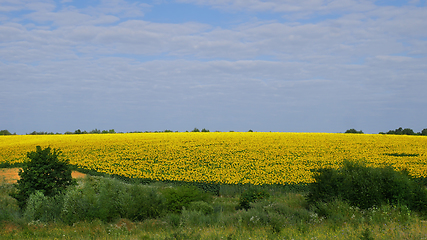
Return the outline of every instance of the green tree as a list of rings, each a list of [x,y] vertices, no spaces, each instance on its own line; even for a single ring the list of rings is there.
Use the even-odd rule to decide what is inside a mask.
[[[412,129],[408,128],[406,128],[402,130],[402,134],[407,135],[415,135],[415,133]]]
[[[67,186],[76,184],[75,180],[72,179],[70,166],[68,159],[61,159],[57,158],[61,155],[61,150],[53,149],[53,152],[50,147],[43,149],[39,146],[37,146],[35,151],[27,152],[27,156],[29,160],[25,161],[22,170],[19,171],[20,180],[17,181],[17,192],[11,195],[18,201],[19,208],[23,209],[25,208],[27,201],[31,194],[35,193],[36,191],[40,191],[45,196],[53,196],[65,190]]]
[[[101,130],[99,130],[95,128],[95,129],[89,132],[91,134],[100,134],[101,132]]]
[[[197,128],[195,128],[191,131],[194,132],[199,132],[201,131]]]
[[[0,130],[0,135],[11,135],[11,133],[7,130]]]
[[[353,128],[348,130],[344,133],[350,133],[363,134],[363,131],[362,130],[358,131]]]

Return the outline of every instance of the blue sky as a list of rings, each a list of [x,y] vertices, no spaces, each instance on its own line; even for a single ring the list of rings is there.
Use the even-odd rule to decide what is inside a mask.
[[[37,131],[58,132],[99,129],[114,129],[121,132],[166,130],[183,131],[195,128],[223,131],[248,131],[319,132],[342,132],[352,127],[370,134],[402,127],[420,131],[427,126],[427,93],[427,8],[425,0],[393,1],[355,0],[160,0],[138,1],[116,0],[83,1],[69,0],[0,0],[0,128],[21,134]]]

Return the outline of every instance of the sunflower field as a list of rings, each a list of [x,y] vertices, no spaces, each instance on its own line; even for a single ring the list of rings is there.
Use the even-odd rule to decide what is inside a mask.
[[[101,134],[51,135],[22,135],[0,136],[0,164],[6,162],[12,164],[25,161],[27,152],[34,150],[36,146],[58,148],[62,150],[64,157],[69,158],[71,164],[81,168],[133,178],[139,178],[159,180],[235,184],[280,184],[309,183],[313,181],[310,170],[322,167],[338,168],[344,159],[361,160],[373,166],[390,165],[397,169],[407,169],[414,177],[427,176],[427,137],[421,136],[367,134],[315,133],[216,132],[204,133],[184,133],[147,133]]]

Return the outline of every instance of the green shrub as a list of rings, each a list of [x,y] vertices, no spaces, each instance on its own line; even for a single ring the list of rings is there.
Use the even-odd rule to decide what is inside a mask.
[[[123,203],[124,217],[132,220],[136,220],[140,221],[151,218],[156,218],[163,215],[165,212],[165,200],[163,196],[159,194],[156,189],[147,187],[142,185],[133,184],[133,185],[129,187],[126,195],[130,199]]]
[[[315,182],[309,186],[309,193],[307,197],[309,203],[314,204],[319,201],[328,202],[339,199],[349,202],[351,205],[366,209],[384,204],[401,205],[406,205],[412,209],[423,211],[427,210],[427,202],[422,202],[427,199],[427,194],[426,190],[404,171],[396,171],[391,167],[375,168],[366,166],[360,163],[345,161],[340,169],[323,168],[316,171],[313,176]]]
[[[24,219],[29,222],[34,221],[49,222],[53,222],[59,220],[61,214],[63,202],[63,196],[58,194],[54,196],[46,196],[40,191],[36,191],[35,193],[31,194],[27,202],[26,208],[23,215]]]
[[[139,184],[127,184],[115,179],[95,177],[87,177],[80,186],[68,190],[64,198],[64,205],[62,214],[62,218],[65,223],[70,224],[84,220],[90,221],[97,218],[105,222],[111,222],[118,218],[125,218],[142,221],[148,218],[155,218],[161,216],[165,211],[164,199],[155,189]]]
[[[127,191],[128,185],[114,179],[104,178],[99,184],[99,192],[97,196],[97,203],[96,201],[98,211],[98,215],[97,217],[101,220],[106,222],[110,222],[121,217],[121,216],[125,214],[123,210],[124,204],[130,204],[130,202],[126,203],[121,199],[128,194]]]
[[[11,195],[17,199],[19,207],[23,210],[25,208],[27,201],[31,194],[35,193],[36,191],[40,191],[45,196],[53,196],[65,190],[67,186],[75,184],[75,180],[72,179],[71,172],[68,159],[60,160],[59,157],[62,151],[54,149],[52,152],[50,146],[42,150],[40,146],[36,146],[36,151],[26,153],[29,161],[24,162],[23,168],[19,172],[20,180],[17,181],[17,193]]]
[[[203,192],[199,189],[195,187],[189,186],[179,186],[174,188],[166,188],[162,190],[164,197],[165,195],[166,202],[165,202],[167,210],[174,213],[181,213],[183,207],[187,208],[191,202],[200,201],[211,202],[212,198],[210,194]]]
[[[16,203],[16,199],[12,198],[9,194],[10,194],[14,191],[13,185],[9,184],[0,184],[0,223],[4,221],[11,221],[13,222],[18,220],[20,216],[19,208]]]
[[[64,197],[63,208],[61,214],[61,218],[63,222],[70,225],[77,222],[86,220],[91,221],[98,217],[97,195],[93,188],[88,184],[83,186],[81,189],[79,185],[79,187],[69,188]]]
[[[262,199],[266,199],[270,197],[270,195],[266,190],[254,187],[252,187],[250,188],[244,192],[242,194],[239,199],[239,203],[237,207],[236,208],[237,210],[242,209],[248,210],[251,206],[250,207],[250,203],[256,202],[258,200]]]

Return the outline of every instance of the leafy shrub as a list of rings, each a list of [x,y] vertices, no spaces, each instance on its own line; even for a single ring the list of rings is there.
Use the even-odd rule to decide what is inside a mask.
[[[123,205],[127,203],[121,199],[128,194],[126,190],[127,190],[128,186],[122,182],[112,179],[106,178],[99,182],[99,192],[97,196],[97,203],[96,201],[98,211],[98,215],[97,217],[101,220],[106,222],[110,222],[121,217],[122,214],[124,216]],[[130,201],[133,199],[129,199]]]
[[[97,195],[94,190],[94,189],[86,185],[81,188],[76,187],[68,189],[64,197],[63,208],[61,214],[61,218],[63,222],[70,225],[79,221],[87,220],[88,221],[94,220],[98,216],[97,201]]]
[[[242,194],[239,199],[239,203],[237,207],[236,208],[237,210],[242,209],[248,210],[251,206],[250,207],[250,203],[256,202],[258,200],[262,199],[266,199],[270,197],[270,195],[266,190],[253,187],[251,188],[250,188],[244,192]]]
[[[23,169],[19,171],[20,180],[17,181],[17,190],[19,191],[11,196],[16,198],[21,209],[25,209],[27,201],[31,194],[35,193],[36,191],[40,191],[45,196],[53,196],[65,190],[67,186],[75,184],[75,180],[72,179],[71,172],[68,159],[61,160],[58,158],[62,151],[54,149],[52,152],[50,146],[42,150],[40,146],[36,146],[36,151],[26,153],[29,161],[24,162]]]
[[[138,184],[127,184],[115,179],[95,177],[87,177],[84,181],[82,185],[68,190],[64,198],[64,205],[62,214],[62,218],[65,223],[70,224],[84,220],[90,221],[97,218],[105,222],[110,222],[119,218],[127,218],[133,220],[143,220],[149,218],[155,218],[163,214],[165,206],[164,199],[155,189]]]
[[[338,169],[325,168],[319,169],[313,175],[315,182],[309,186],[309,193],[307,197],[309,203],[314,204],[319,201],[328,202],[339,199],[349,202],[351,205],[366,209],[384,204],[402,205],[406,205],[412,209],[416,209],[422,211],[427,210],[427,202],[422,202],[427,198],[427,194],[426,190],[404,171],[396,171],[391,167],[375,168],[366,166],[360,163],[345,161],[342,168]]]
[[[61,195],[50,196],[46,196],[40,191],[36,191],[35,193],[31,194],[27,202],[26,208],[24,212],[23,216],[25,220],[30,222],[32,221],[51,222],[59,220],[62,209],[63,201],[63,196]]]
[[[129,196],[129,200],[123,203],[124,213],[124,217],[133,220],[137,220],[141,221],[150,218],[156,218],[162,215],[165,211],[165,199],[155,189],[146,187],[141,185],[134,184],[129,187],[127,194],[124,196]]]
[[[183,207],[187,208],[191,202],[200,201],[211,202],[212,198],[210,194],[203,192],[196,187],[188,186],[180,186],[173,188],[167,188],[163,189],[163,194],[165,197],[166,201],[165,203],[168,211],[175,213],[181,213]]]

